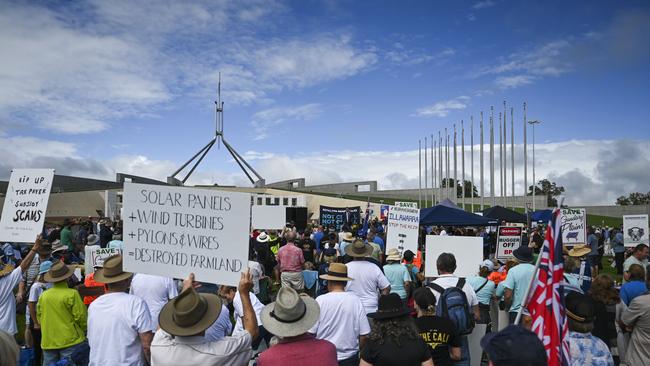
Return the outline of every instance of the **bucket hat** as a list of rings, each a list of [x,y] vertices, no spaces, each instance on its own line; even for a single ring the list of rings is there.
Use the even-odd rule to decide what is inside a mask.
[[[514,250],[513,252],[513,256],[520,262],[525,263],[529,263],[533,261],[533,254],[532,249],[526,246],[520,246],[520,247]]]
[[[347,266],[342,263],[330,263],[327,273],[319,276],[320,279],[335,281],[350,281],[354,279],[348,277]]]
[[[104,260],[103,264],[103,268],[97,270],[94,276],[95,281],[107,284],[112,283],[118,282],[129,278],[133,275],[131,272],[127,272],[123,271],[123,259],[122,255],[114,255]]]
[[[63,281],[69,278],[74,272],[74,267],[66,265],[63,261],[58,261],[55,263],[53,263],[47,273],[44,274],[44,280],[51,283],[55,283]]]
[[[370,245],[365,243],[361,239],[357,239],[352,244],[345,246],[345,253],[353,257],[366,257],[371,255],[374,249]]]
[[[264,307],[261,313],[261,319],[264,326],[269,332],[277,336],[284,337],[291,337],[300,335],[305,333],[319,320],[320,310],[318,303],[313,299],[307,296],[300,296],[294,289],[287,287],[282,287],[277,294],[276,301]]]

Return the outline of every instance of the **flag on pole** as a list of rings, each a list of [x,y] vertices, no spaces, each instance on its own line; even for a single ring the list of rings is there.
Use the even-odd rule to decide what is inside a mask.
[[[562,283],[564,275],[561,228],[561,217],[559,209],[555,209],[553,213],[546,232],[544,244],[540,253],[539,269],[532,283],[531,294],[527,307],[532,319],[532,329],[543,343],[548,356],[548,366],[569,366],[568,326],[565,308],[564,291]]]

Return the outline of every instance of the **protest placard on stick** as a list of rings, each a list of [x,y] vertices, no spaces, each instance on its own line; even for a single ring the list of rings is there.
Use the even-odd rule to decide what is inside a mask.
[[[414,253],[417,253],[418,246],[419,224],[419,217],[420,219],[419,209],[406,207],[390,206],[388,214],[386,252],[392,248],[397,248],[401,256],[405,250],[410,250]]]
[[[578,244],[586,244],[586,231],[587,227],[586,222],[586,210],[583,208],[562,208],[561,211],[562,233],[562,241],[564,246],[572,246]]]
[[[436,267],[436,262],[439,255],[443,253],[449,253],[454,254],[456,261],[457,268],[454,274],[460,277],[471,277],[478,273],[479,266],[483,260],[483,239],[479,237],[451,236],[426,235],[426,249],[425,272],[426,277],[436,277],[439,275]]]
[[[271,229],[280,230],[284,228],[287,222],[286,214],[287,206],[270,206],[256,205],[252,207],[252,229]]]
[[[125,183],[123,203],[124,223],[124,270],[184,279],[191,272],[195,273],[196,281],[228,285],[238,285],[241,271],[247,268],[251,194],[213,190]]]
[[[505,263],[509,259],[513,258],[513,251],[521,246],[522,242],[522,228],[515,226],[500,226],[498,229],[497,245],[496,252],[496,259],[501,261]]]

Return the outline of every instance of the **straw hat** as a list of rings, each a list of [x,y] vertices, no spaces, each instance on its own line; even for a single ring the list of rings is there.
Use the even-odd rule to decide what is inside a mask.
[[[44,279],[46,282],[55,283],[63,281],[67,279],[74,274],[74,267],[65,265],[64,261],[58,261],[52,265],[48,272],[44,274]]]
[[[347,266],[342,263],[330,263],[327,274],[321,275],[318,277],[321,279],[335,281],[350,281],[354,279],[347,277]]]
[[[386,261],[399,261],[401,260],[401,256],[399,250],[396,248],[390,248],[387,254]]]
[[[106,259],[103,263],[103,267],[96,272],[94,277],[95,281],[107,284],[122,281],[130,278],[133,274],[129,272],[123,272],[123,260],[122,255],[118,255],[114,255]]]
[[[199,294],[192,287],[184,291],[178,296],[167,303],[160,312],[158,321],[161,329],[174,336],[191,336],[199,334],[209,328],[218,318],[222,308],[222,300],[215,294]]]
[[[289,287],[281,287],[277,294],[276,301],[270,304],[265,306],[260,315],[264,328],[274,335],[282,337],[291,337],[300,335],[305,333],[319,320],[320,310],[318,303],[313,299],[307,296],[301,296],[293,289]]]
[[[4,263],[1,259],[0,262],[0,278],[4,277],[11,273],[15,269],[15,265],[12,263]]]
[[[401,299],[399,295],[395,293],[391,293],[387,295],[383,295],[379,298],[378,307],[378,311],[366,315],[371,318],[380,320],[387,319],[409,315],[410,310],[404,307]]]
[[[345,232],[342,236],[342,240],[344,241],[351,242],[354,240],[353,234],[349,232]]]
[[[585,246],[587,245],[584,244],[577,244],[570,250],[569,250],[568,254],[570,257],[574,257],[578,258],[586,255],[590,253],[591,249]]]
[[[370,245],[365,243],[360,239],[356,239],[352,244],[345,247],[345,253],[352,257],[366,257],[371,255],[374,249]]]

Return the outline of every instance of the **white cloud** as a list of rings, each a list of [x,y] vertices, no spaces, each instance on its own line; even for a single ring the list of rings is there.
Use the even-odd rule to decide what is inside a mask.
[[[424,107],[417,109],[415,113],[411,116],[424,117],[445,117],[449,115],[453,110],[461,110],[466,108],[469,97],[465,96],[460,96],[453,99],[437,102],[429,106]]]
[[[321,113],[321,109],[320,104],[315,103],[305,104],[306,105],[287,107],[275,107],[257,112],[252,117],[252,124],[255,134],[254,140],[261,140],[268,137],[270,129],[275,128],[281,124],[290,121],[307,121],[318,117]]]
[[[496,78],[495,83],[499,88],[504,89],[516,88],[520,86],[526,85],[531,83],[535,80],[532,76],[528,75],[517,75],[515,76],[504,76]]]
[[[436,61],[439,64],[443,63],[456,54],[456,49],[449,47],[447,47],[437,52],[428,52],[421,50],[407,48],[400,42],[393,44],[393,49],[385,52],[384,57],[386,60],[393,64],[401,66],[413,66]]]
[[[476,3],[471,7],[476,10],[477,10],[491,7],[497,4],[494,1],[490,0],[483,0],[485,1],[480,1]]]

